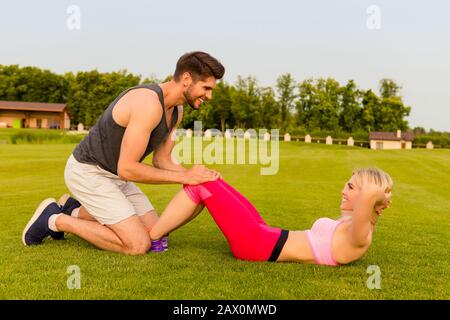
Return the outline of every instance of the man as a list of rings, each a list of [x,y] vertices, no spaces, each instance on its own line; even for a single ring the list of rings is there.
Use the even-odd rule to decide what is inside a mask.
[[[147,253],[152,245],[149,232],[158,219],[156,212],[148,199],[133,182],[154,184],[173,183],[194,185],[219,178],[219,173],[202,166],[194,166],[188,169],[172,162],[171,153],[174,146],[174,140],[170,138],[177,128],[182,118],[182,105],[186,103],[197,110],[203,102],[210,99],[217,80],[222,78],[225,70],[220,62],[205,52],[194,52],[185,54],[178,60],[175,72],[172,80],[161,84],[143,85],[131,88],[121,93],[104,112],[98,121],[68,159],[65,170],[65,183],[76,199],[64,195],[57,203],[53,198],[45,199],[39,206],[23,231],[22,240],[25,245],[41,244],[44,238],[50,236],[54,239],[64,239],[64,231],[73,234],[102,249],[132,255],[137,255]],[[143,159],[153,151],[153,166],[142,163]]]

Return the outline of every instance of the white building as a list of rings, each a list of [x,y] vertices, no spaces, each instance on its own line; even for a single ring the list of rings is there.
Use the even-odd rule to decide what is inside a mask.
[[[396,132],[370,132],[369,134],[370,148],[379,150],[384,149],[386,150],[391,149],[412,149],[412,142],[414,137],[412,132],[407,132],[403,133],[399,130]]]

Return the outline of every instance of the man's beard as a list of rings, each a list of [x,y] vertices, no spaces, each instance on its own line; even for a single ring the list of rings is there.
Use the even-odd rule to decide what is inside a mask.
[[[189,86],[183,93],[184,98],[191,108],[196,109],[198,108],[196,107],[195,106],[195,101],[196,99],[191,96],[190,90],[191,86]]]

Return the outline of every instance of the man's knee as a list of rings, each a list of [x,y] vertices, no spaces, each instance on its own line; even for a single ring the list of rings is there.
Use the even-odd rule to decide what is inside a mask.
[[[133,255],[141,255],[145,254],[149,251],[151,246],[151,242],[150,237],[146,234],[126,244],[125,248],[126,254]]]
[[[144,225],[137,216],[131,216],[125,220],[114,225],[110,226],[110,227],[117,235],[121,240],[123,244],[124,253],[131,255],[141,255],[146,253],[150,249],[151,243],[150,237],[148,231]]]

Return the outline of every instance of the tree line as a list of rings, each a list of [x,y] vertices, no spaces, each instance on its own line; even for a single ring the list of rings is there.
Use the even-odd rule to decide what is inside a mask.
[[[206,102],[197,112],[188,107],[184,109],[184,117],[181,126],[185,128],[192,128],[195,120],[203,120],[203,128],[216,128],[222,130],[239,128],[243,129],[252,128],[279,128],[281,133],[288,132],[292,135],[301,135],[307,132],[318,135],[331,134],[335,137],[343,137],[349,134],[363,138],[371,131],[404,131],[409,129],[407,119],[412,107],[404,105],[401,94],[401,88],[393,79],[380,79],[378,92],[360,89],[354,81],[350,80],[343,85],[331,78],[308,79],[298,82],[288,73],[278,77],[275,88],[260,86],[254,76],[239,77],[233,85],[219,80],[213,94],[213,100]],[[159,83],[171,79],[143,78],[125,70],[103,73],[96,70],[72,73],[58,74],[35,67],[21,67],[17,65],[0,65],[0,100],[60,103],[67,103],[67,109],[73,124],[82,123],[90,128],[102,113],[120,92],[130,87],[144,83]],[[418,127],[417,134],[429,134],[421,131]]]
[[[366,133],[372,131],[385,131],[408,130],[408,123],[406,118],[410,113],[412,107],[404,105],[400,92],[400,86],[390,79],[381,79],[380,84],[380,91],[379,96],[371,90],[362,90],[358,88],[354,81],[350,80],[343,86],[333,78],[321,79],[307,79],[301,82],[296,82],[290,74],[284,74],[278,78],[275,88],[258,86],[257,81],[254,77],[238,78],[234,86],[220,81],[215,91],[213,99],[207,103],[197,112],[187,109],[185,113],[185,124],[190,127],[195,119],[201,119],[206,127],[220,128],[223,132],[226,128],[280,128],[281,133],[302,134],[306,132],[330,132],[336,137],[346,133]]]

